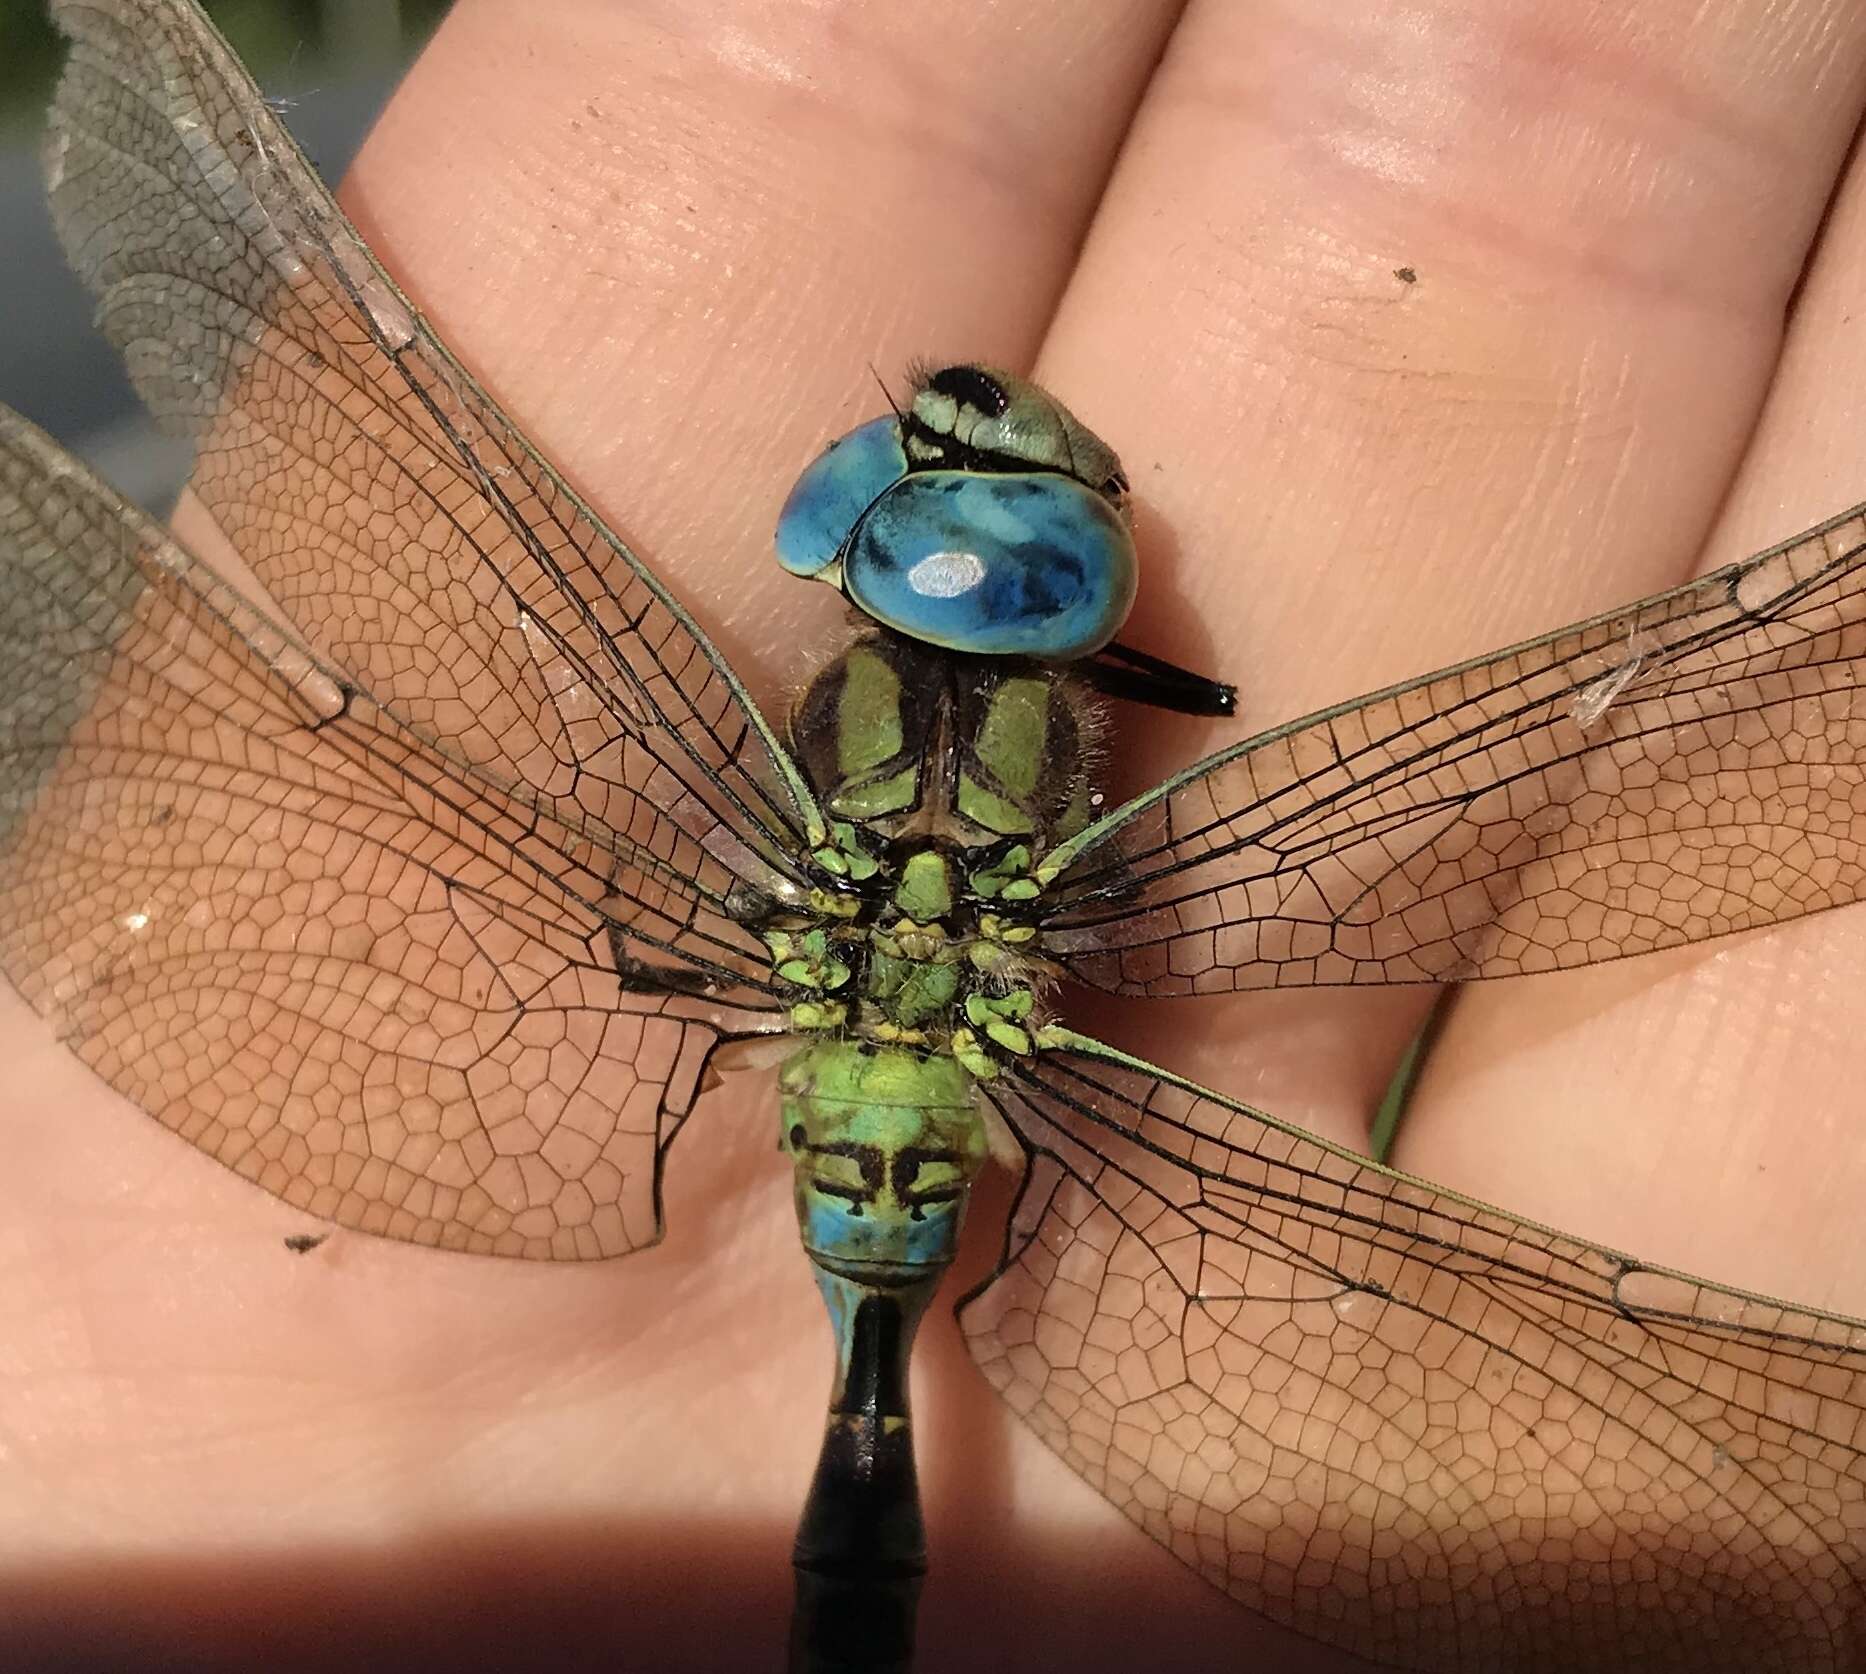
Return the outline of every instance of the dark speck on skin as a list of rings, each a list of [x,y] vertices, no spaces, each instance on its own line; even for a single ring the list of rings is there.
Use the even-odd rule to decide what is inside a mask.
[[[286,1236],[283,1240],[286,1249],[292,1253],[302,1255],[314,1250],[327,1240],[330,1235],[327,1231],[313,1234],[296,1234]]]
[[[1416,282],[1418,277],[1415,269],[1410,266],[1403,266],[1393,270],[1394,276],[1404,283],[1410,285]]]

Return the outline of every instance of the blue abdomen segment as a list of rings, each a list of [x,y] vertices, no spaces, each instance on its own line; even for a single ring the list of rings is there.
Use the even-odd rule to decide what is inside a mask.
[[[842,581],[850,600],[879,621],[925,643],[974,654],[1027,656],[1062,661],[1093,655],[1114,637],[1133,603],[1138,571],[1131,536],[1114,507],[1084,485],[1052,473],[990,473],[932,470],[913,473],[876,501],[856,527],[845,554]]]
[[[783,506],[775,534],[778,562],[791,573],[806,577],[816,576],[838,558],[853,529],[877,499],[905,477],[909,466],[901,444],[898,422],[890,416],[869,422],[831,444],[801,475]]]

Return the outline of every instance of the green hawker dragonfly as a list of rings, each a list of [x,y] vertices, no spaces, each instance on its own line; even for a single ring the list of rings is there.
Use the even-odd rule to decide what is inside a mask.
[[[628,1254],[659,1236],[661,1166],[709,1071],[774,1039],[804,1239],[836,1323],[841,1370],[798,1556],[807,1635],[896,1632],[856,1665],[901,1661],[920,1555],[903,1379],[912,1333],[991,1151],[1024,1171],[998,1271],[962,1315],[984,1373],[1073,1467],[1188,1563],[1253,1608],[1400,1667],[1573,1667],[1636,1637],[1650,1666],[1843,1666],[1858,1654],[1865,1326],[1681,1278],[1402,1177],[1068,1028],[1050,1010],[1058,978],[1134,996],[1482,977],[1561,968],[1779,921],[1853,899],[1859,888],[1854,694],[1866,645],[1866,513],[1858,509],[1702,582],[1239,743],[1117,807],[1096,803],[1079,738],[1091,710],[1068,666],[1031,652],[988,659],[873,628],[816,673],[780,734],[674,598],[525,443],[371,258],[209,24],[176,0],[56,5],[75,50],[53,114],[53,210],[149,404],[198,439],[197,493],[292,621],[278,627],[19,419],[0,427],[2,959],[10,980],[108,1082],[239,1173],[333,1223],[451,1249],[572,1262]],[[894,425],[918,472],[1056,478],[1118,507],[1119,472],[1082,472],[1076,450],[1010,454],[987,408],[1064,410],[1005,375],[957,367],[926,375]],[[1397,1585],[1396,1539],[1430,1532],[1444,1568]]]

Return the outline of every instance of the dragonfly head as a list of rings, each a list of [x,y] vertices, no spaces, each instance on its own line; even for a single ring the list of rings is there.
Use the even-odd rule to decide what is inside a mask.
[[[1128,483],[1115,453],[1051,395],[1027,380],[981,364],[917,371],[909,404],[838,439],[805,470],[785,504],[775,537],[779,561],[794,574],[829,581],[874,620],[915,640],[968,654],[1024,656],[1063,663],[1093,656],[1113,638],[1133,605],[1138,569],[1127,509]]]

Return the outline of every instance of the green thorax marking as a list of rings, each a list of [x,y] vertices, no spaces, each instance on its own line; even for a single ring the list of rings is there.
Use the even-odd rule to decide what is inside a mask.
[[[950,851],[972,853],[1017,836],[1044,850],[1079,830],[1086,808],[1083,705],[1072,682],[1054,668],[1012,660],[966,657],[879,632],[860,638],[813,679],[792,712],[791,745],[807,780],[830,813],[891,844],[919,835]]]
[[[859,643],[833,667],[840,679],[834,700],[840,722],[835,735],[837,776],[827,804],[833,814],[858,821],[900,812],[914,803],[918,768],[908,760],[903,733],[900,673],[888,660]]]
[[[1006,835],[1029,835],[1036,830],[1038,811],[1031,806],[1042,776],[1052,706],[1050,681],[1037,675],[1003,679],[989,697],[972,749],[974,761],[982,772],[962,771],[958,778],[957,803],[961,812],[973,822]]]
[[[954,905],[954,889],[950,866],[946,857],[929,848],[909,855],[902,869],[900,883],[894,894],[894,904],[905,917],[924,924],[944,919],[952,912]]]

